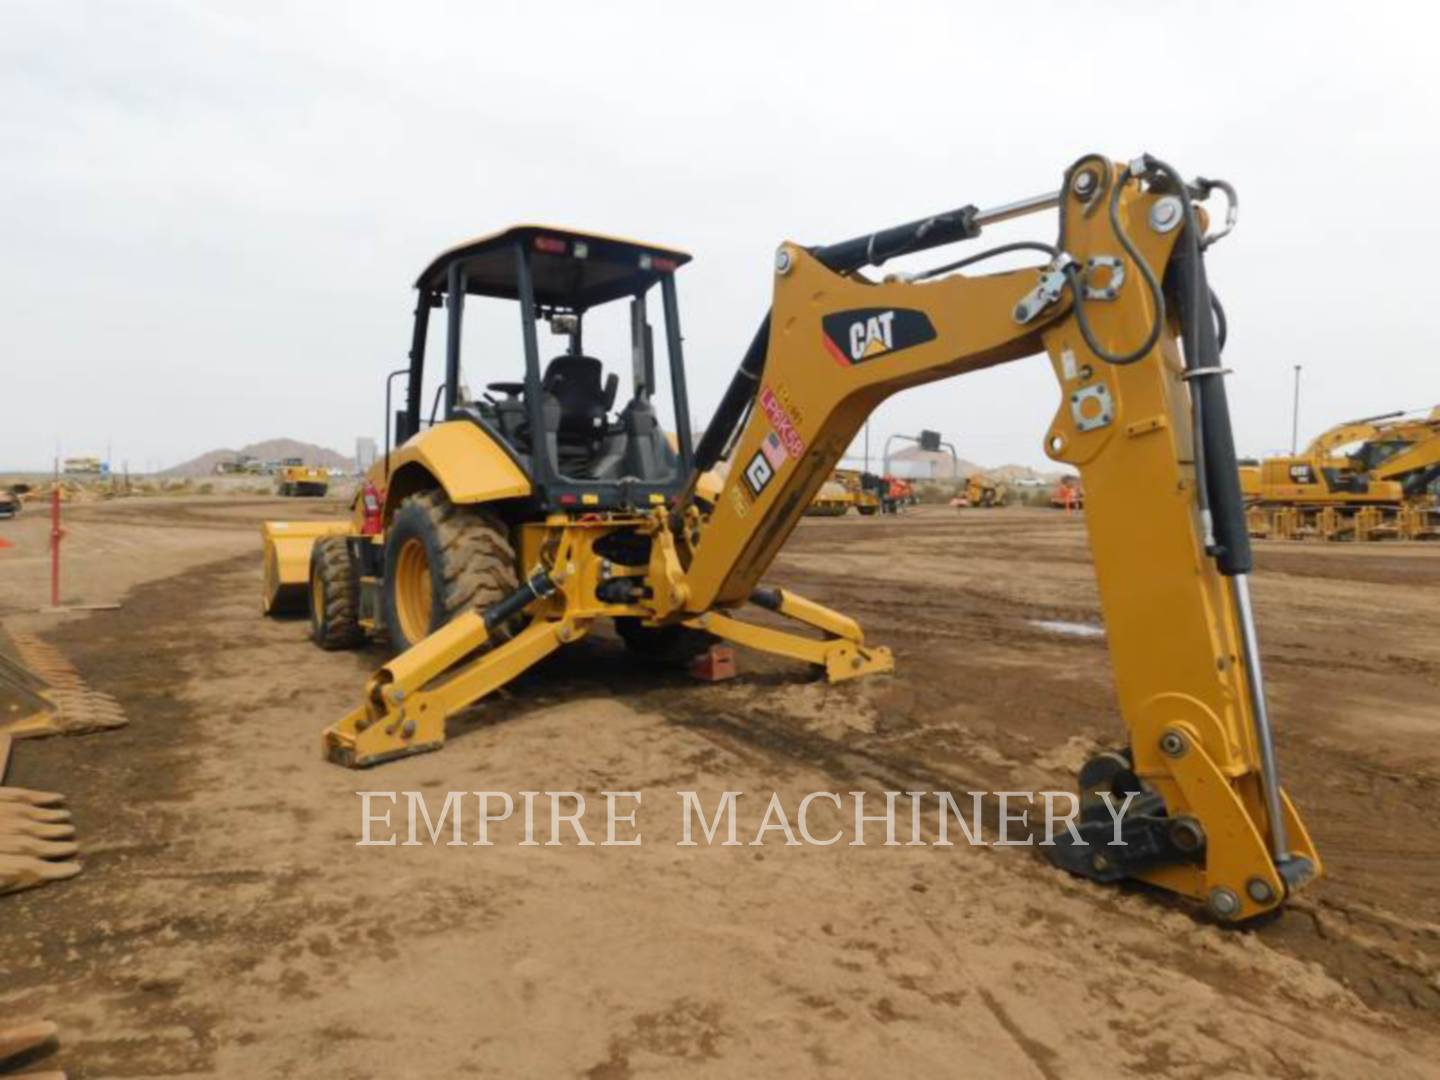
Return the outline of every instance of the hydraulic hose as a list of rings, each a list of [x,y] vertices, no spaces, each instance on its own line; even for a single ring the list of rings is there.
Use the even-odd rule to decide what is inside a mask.
[[[1165,320],[1165,306],[1163,290],[1153,271],[1130,239],[1119,221],[1118,209],[1121,192],[1132,177],[1131,169],[1126,165],[1111,188],[1108,200],[1108,215],[1112,232],[1140,273],[1151,293],[1155,308],[1154,319],[1145,339],[1137,348],[1125,353],[1109,353],[1094,337],[1084,309],[1084,291],[1078,267],[1072,264],[1066,268],[1066,277],[1071,289],[1077,326],[1088,349],[1107,363],[1121,365],[1137,362],[1151,351],[1159,339]],[[1057,246],[1063,250],[1066,235],[1068,199],[1062,198],[1059,205],[1060,237]],[[1076,170],[1092,158],[1082,158],[1066,171],[1063,192],[1071,190],[1071,179]]]
[[[1031,250],[1045,253],[1052,259],[1058,256],[1059,250],[1055,246],[1035,241],[1019,241],[998,246],[957,261],[928,269],[915,275],[913,280],[924,280],[963,268],[997,256],[1023,250]]]
[[[1208,285],[1201,246],[1202,239],[1188,187],[1176,170],[1167,164],[1147,155],[1146,164],[1168,177],[1182,203],[1184,228],[1177,242],[1172,262],[1187,376],[1191,390],[1198,498],[1208,531],[1213,533],[1212,553],[1222,574],[1229,576],[1248,574],[1254,563],[1245,516],[1220,355],[1220,343],[1214,309],[1215,299]]]

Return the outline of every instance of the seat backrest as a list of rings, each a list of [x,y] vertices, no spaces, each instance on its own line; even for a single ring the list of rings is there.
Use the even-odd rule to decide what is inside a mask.
[[[555,357],[547,365],[542,381],[544,390],[555,398],[561,408],[559,429],[562,434],[595,435],[603,429],[607,410],[606,391],[602,384],[603,366],[599,360],[591,357],[567,354]]]

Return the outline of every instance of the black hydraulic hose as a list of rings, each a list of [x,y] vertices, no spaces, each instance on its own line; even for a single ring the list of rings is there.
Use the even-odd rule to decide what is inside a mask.
[[[1065,268],[1066,278],[1071,289],[1077,326],[1089,350],[1109,364],[1122,365],[1137,362],[1151,351],[1159,339],[1165,320],[1164,294],[1155,274],[1122,227],[1118,214],[1119,199],[1126,184],[1133,177],[1127,165],[1112,186],[1108,201],[1108,214],[1111,228],[1121,246],[1137,268],[1150,291],[1156,308],[1152,325],[1144,341],[1132,351],[1118,354],[1108,352],[1094,337],[1084,310],[1084,291],[1079,267],[1073,263]],[[1068,198],[1062,196],[1059,207],[1060,227],[1059,246],[1063,247],[1066,236]],[[1065,174],[1063,192],[1071,189],[1071,177],[1078,168],[1090,159],[1086,158],[1075,163]]]
[[[1218,348],[1223,354],[1228,338],[1228,322],[1225,311],[1217,295],[1212,289],[1210,293],[1210,304],[1215,316],[1217,326]]]
[[[1146,164],[1164,174],[1174,187],[1182,205],[1184,227],[1172,257],[1187,373],[1190,384],[1195,442],[1197,497],[1209,531],[1213,529],[1213,555],[1222,574],[1231,576],[1249,573],[1254,563],[1246,522],[1222,368],[1220,364],[1220,344],[1214,313],[1214,299],[1205,273],[1200,230],[1187,185],[1172,166],[1146,155]]]
[[[1024,250],[1038,251],[1049,255],[1052,259],[1058,256],[1059,251],[1055,246],[1035,241],[1019,241],[998,246],[954,262],[929,269],[915,275],[914,280],[924,280],[968,266],[1001,255]]]

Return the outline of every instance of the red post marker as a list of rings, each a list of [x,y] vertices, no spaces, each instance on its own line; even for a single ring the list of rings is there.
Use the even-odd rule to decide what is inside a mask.
[[[51,527],[50,536],[52,561],[51,570],[51,607],[59,607],[60,545],[63,533],[60,523],[60,495],[58,482],[52,487],[51,510]]]

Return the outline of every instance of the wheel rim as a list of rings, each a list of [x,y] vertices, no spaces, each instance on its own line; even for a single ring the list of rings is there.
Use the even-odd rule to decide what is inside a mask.
[[[431,573],[428,556],[423,541],[417,537],[405,541],[398,555],[393,573],[395,608],[401,634],[409,643],[414,644],[428,635],[431,623],[432,595]]]
[[[323,582],[318,572],[312,577],[311,586],[311,610],[312,620],[317,627],[323,626],[325,609],[325,592]]]

